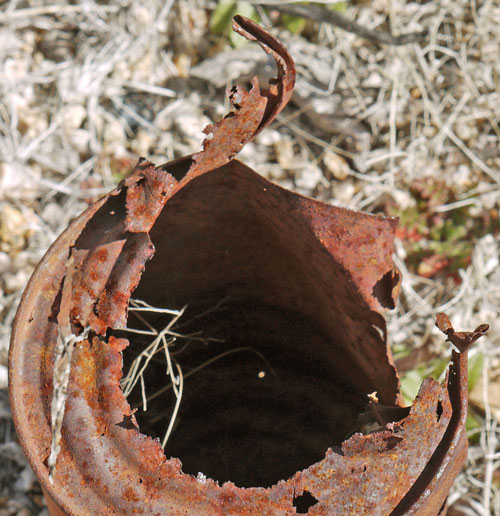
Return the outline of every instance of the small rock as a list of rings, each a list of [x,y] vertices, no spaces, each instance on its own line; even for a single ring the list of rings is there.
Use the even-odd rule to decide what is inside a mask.
[[[26,56],[21,56],[19,55],[14,58],[9,58],[5,59],[3,65],[3,69],[4,77],[8,78],[9,82],[13,82],[18,81],[25,78],[27,74],[30,67],[30,59]]]
[[[293,142],[288,138],[281,138],[275,142],[274,146],[278,162],[282,168],[287,169],[292,168],[294,164],[295,158],[293,147]]]
[[[19,115],[19,126],[20,130],[24,135],[27,140],[33,140],[45,131],[48,127],[49,121],[45,113],[40,110],[36,110],[28,108],[21,111]]]
[[[404,210],[413,207],[417,204],[415,199],[407,190],[403,190],[395,188],[390,191],[390,193],[397,205],[399,209]]]
[[[27,251],[22,251],[20,252],[15,254],[12,259],[12,265],[14,270],[18,270],[24,268],[30,261],[30,253]]]
[[[13,293],[18,291],[24,288],[29,278],[27,272],[23,270],[20,270],[14,274],[6,275],[4,279],[4,289],[7,294]]]
[[[120,122],[115,118],[111,116],[107,116],[104,122],[103,133],[104,145],[108,153],[112,154],[114,149],[121,145],[126,141],[126,137],[124,128]]]
[[[9,270],[10,266],[10,259],[7,253],[3,252],[0,252],[0,274],[3,274]]]
[[[71,145],[78,153],[82,154],[86,154],[89,150],[90,134],[88,130],[84,129],[73,129],[67,133],[68,140]]]
[[[471,171],[470,166],[466,165],[467,164],[463,164],[458,167],[456,171],[453,175],[453,183],[460,188],[463,189],[472,187],[473,183],[473,180]]]
[[[133,73],[134,77],[138,79],[142,77],[145,78],[150,77],[154,74],[154,70],[155,62],[152,57],[150,53],[146,54],[139,60],[129,63],[129,68],[131,68]]]
[[[154,142],[154,139],[149,132],[143,129],[139,129],[137,133],[136,138],[132,141],[130,146],[131,150],[139,156],[149,156],[149,151],[152,146]]]
[[[22,212],[12,205],[5,203],[2,207],[0,204],[0,251],[11,254],[21,250],[26,246],[28,241],[34,232],[34,219],[32,213],[26,211]]]
[[[477,129],[466,123],[457,123],[455,129],[458,137],[465,142],[469,141],[475,137],[477,137]]]
[[[332,174],[334,178],[342,181],[346,179],[349,175],[350,170],[348,165],[345,159],[340,156],[332,151],[327,149],[323,157],[323,163],[328,171]]]
[[[184,53],[180,53],[178,56],[174,57],[173,61],[178,73],[179,77],[185,78],[189,76],[189,72],[191,67],[191,57]]]
[[[8,370],[6,366],[2,365],[0,365],[0,389],[7,389],[8,383]]]
[[[0,164],[0,200],[5,199],[32,199],[40,194],[40,186],[37,181],[41,176],[41,167],[35,163],[27,164],[9,163],[5,162]]]
[[[282,136],[277,130],[266,129],[266,130],[258,134],[255,140],[257,144],[268,146],[274,145],[279,142]]]
[[[144,6],[138,5],[133,5],[133,9],[134,17],[140,25],[141,25],[145,28],[149,27],[153,23],[152,16],[152,12]]]
[[[377,72],[373,71],[372,71],[368,77],[363,81],[363,87],[380,88],[383,84],[383,79],[381,74]]]
[[[270,177],[275,180],[279,180],[280,181],[280,185],[282,185],[281,181],[286,179],[287,175],[287,172],[281,166],[277,165],[268,168],[268,177]]]
[[[41,218],[50,226],[54,228],[58,227],[64,217],[62,209],[57,203],[51,203],[47,204],[43,209],[41,213]]]
[[[415,87],[411,89],[410,93],[412,97],[412,98],[417,99],[421,98],[421,92],[419,88],[417,87]]]
[[[309,190],[314,189],[323,178],[320,168],[315,165],[311,163],[307,163],[309,164],[304,164],[304,166],[296,176],[295,183],[297,187],[302,188]]]
[[[175,119],[174,124],[177,130],[181,133],[188,144],[194,148],[201,146],[201,143],[206,137],[202,130],[212,122],[207,117],[195,112],[184,111],[178,114]]]
[[[18,188],[22,188],[23,184],[23,179],[18,170],[16,166],[12,163],[0,163],[0,199],[5,198]]]
[[[63,123],[63,127],[66,131],[70,131],[74,129],[80,128],[87,115],[86,109],[82,105],[76,104],[68,107],[64,114]]]
[[[240,159],[246,163],[254,161],[254,158],[257,154],[256,145],[254,142],[250,142],[245,145],[245,147],[240,151],[239,155],[239,159]]]
[[[423,128],[422,133],[426,138],[430,139],[434,137],[437,133],[438,131],[436,127],[431,125],[428,125]]]
[[[37,481],[36,477],[33,472],[29,466],[27,466],[22,470],[17,479],[14,485],[14,489],[20,491],[24,492],[31,491],[34,485],[36,485]]]
[[[132,75],[131,67],[129,65],[126,61],[117,61],[114,67],[112,74],[113,77],[121,81],[130,80]]]
[[[352,199],[356,191],[353,183],[351,179],[349,179],[343,182],[332,182],[332,198],[329,202],[334,205],[341,206],[348,206]]]

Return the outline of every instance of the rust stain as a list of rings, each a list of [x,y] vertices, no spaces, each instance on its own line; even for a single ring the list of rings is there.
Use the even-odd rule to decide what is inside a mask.
[[[60,236],[37,268],[25,292],[16,317],[9,359],[10,397],[20,441],[46,493],[52,516],[93,514],[198,515],[296,515],[295,499],[306,492],[316,500],[308,509],[308,515],[438,515],[466,456],[465,420],[467,409],[467,349],[489,329],[483,324],[471,332],[455,332],[446,315],[438,314],[437,325],[460,352],[454,352],[445,383],[425,380],[411,409],[401,406],[397,374],[388,344],[383,309],[395,305],[401,279],[391,260],[396,220],[333,207],[289,192],[271,184],[233,158],[242,147],[273,120],[290,99],[295,79],[294,62],[280,42],[253,22],[238,15],[234,21],[234,29],[248,39],[257,41],[276,61],[279,76],[263,91],[254,77],[249,93],[237,86],[228,93],[235,111],[205,131],[214,135],[205,141],[202,152],[158,167],[142,159],[130,177],[85,212]],[[291,240],[291,254],[305,266],[297,274],[320,292],[321,305],[299,285],[279,284],[276,292],[284,292],[306,313],[322,316],[323,331],[336,336],[328,345],[346,362],[339,379],[362,397],[376,390],[364,417],[378,428],[370,432],[353,434],[339,449],[329,449],[322,460],[268,488],[241,488],[229,482],[220,485],[213,480],[184,474],[178,458],[167,459],[158,441],[140,433],[136,419],[119,386],[122,375],[122,352],[128,345],[127,339],[105,338],[108,329],[126,326],[128,302],[155,250],[149,234],[155,232],[165,208],[191,190],[210,193],[204,198],[193,195],[191,201],[201,214],[207,198],[216,207],[230,204],[228,225],[240,216],[241,204],[267,230],[269,240]],[[60,325],[68,325],[73,333],[91,327],[91,337],[75,345],[54,486],[49,483],[46,460],[50,451],[50,407],[55,342]],[[201,282],[210,285],[211,277],[200,268],[183,287],[187,292]],[[243,275],[252,264],[234,254],[231,273]],[[169,261],[160,265],[159,274],[169,274]],[[230,202],[227,192],[245,192]],[[242,241],[254,230],[248,226],[241,235]],[[204,224],[205,220],[191,220],[191,227]],[[285,267],[280,256],[273,267]],[[188,217],[180,207],[177,217]]]

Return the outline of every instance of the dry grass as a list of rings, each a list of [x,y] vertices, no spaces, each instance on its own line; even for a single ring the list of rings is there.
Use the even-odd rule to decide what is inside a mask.
[[[400,303],[389,319],[389,335],[395,350],[424,346],[439,354],[445,351],[433,321],[436,311],[447,311],[456,329],[469,330],[486,321],[492,328],[473,353],[484,353],[483,374],[476,394],[480,432],[471,446],[467,468],[457,481],[450,499],[463,514],[500,515],[498,422],[500,402],[496,393],[500,368],[500,300],[499,235],[480,229],[481,216],[498,217],[500,190],[499,122],[500,88],[500,8],[494,0],[476,1],[405,2],[377,0],[366,6],[349,3],[345,14],[370,28],[398,33],[428,30],[426,42],[400,47],[376,46],[326,24],[311,24],[303,35],[293,36],[277,24],[273,30],[280,33],[297,62],[299,77],[293,102],[276,123],[245,148],[240,158],[264,175],[292,189],[338,205],[376,212],[404,212],[417,204],[411,188],[421,178],[439,179],[454,194],[429,207],[433,218],[450,218],[466,208],[474,246],[471,258],[455,275],[435,274],[425,278],[411,261],[411,246],[398,239],[396,260],[404,276]],[[88,203],[111,188],[141,154],[159,163],[199,150],[204,126],[225,113],[223,87],[238,77],[266,69],[266,57],[254,44],[231,52],[224,40],[209,35],[208,18],[216,1],[113,1],[103,4],[89,0],[75,2],[6,0],[0,8],[0,389],[6,389],[6,361],[10,329],[23,286],[48,245]],[[17,456],[3,460],[6,486],[0,486],[0,497],[7,493],[30,513],[37,514],[37,506],[26,498],[26,483],[14,485],[13,478],[26,467]],[[0,445],[15,446],[5,400],[0,407]],[[265,25],[274,23],[271,16],[259,8]],[[0,501],[0,514],[16,514],[12,510]],[[172,364],[171,378],[181,377]]]
[[[173,430],[182,399],[184,388],[184,381],[220,360],[230,355],[245,353],[253,353],[265,364],[268,370],[273,374],[273,370],[264,355],[252,347],[248,346],[235,347],[214,355],[210,358],[190,368],[188,372],[184,373],[181,364],[182,359],[190,350],[190,346],[194,340],[208,346],[212,343],[223,341],[197,333],[185,334],[175,330],[193,321],[180,321],[187,307],[179,311],[162,308],[154,307],[141,300],[131,299],[129,310],[140,322],[147,329],[127,327],[119,331],[153,338],[150,344],[145,346],[130,364],[128,371],[121,380],[121,386],[125,397],[129,397],[133,390],[140,384],[142,403],[132,409],[139,409],[140,405],[145,413],[148,409],[148,403],[170,390],[174,393],[175,400],[171,414],[157,414],[148,422],[153,423],[158,420],[167,421],[166,429],[160,444],[164,450]],[[146,387],[147,368],[153,358],[160,353],[164,355],[163,364],[168,382],[161,386],[154,384],[148,386],[154,388],[153,393],[147,394]],[[147,317],[152,314],[161,314],[169,320],[162,330],[158,331],[148,322]],[[215,306],[210,310],[197,315],[197,319],[216,310],[220,307]]]

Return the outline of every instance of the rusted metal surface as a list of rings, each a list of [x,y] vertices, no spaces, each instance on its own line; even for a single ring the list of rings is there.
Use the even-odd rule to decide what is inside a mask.
[[[234,86],[228,93],[228,97],[235,110],[218,123],[205,127],[205,134],[212,134],[212,138],[204,140],[203,151],[193,155],[193,163],[188,172],[186,179],[211,171],[230,162],[238,152],[264,128],[268,126],[281,111],[287,103],[292,95],[296,74],[293,60],[279,40],[251,20],[240,16],[235,16],[233,20],[233,30],[249,40],[257,41],[265,52],[273,56],[278,70],[277,78],[270,81],[268,89],[261,90],[258,80],[254,77],[252,81],[252,87],[249,92],[238,86]]]
[[[11,404],[21,444],[48,497],[51,515],[88,515],[296,515],[295,501],[306,492],[314,499],[305,511],[310,515],[440,515],[452,482],[464,462],[466,451],[465,420],[467,408],[467,347],[487,330],[484,324],[471,333],[456,333],[441,315],[437,323],[462,353],[454,353],[446,381],[442,384],[426,379],[411,409],[401,407],[398,379],[388,344],[383,309],[395,305],[400,279],[391,259],[396,221],[334,207],[294,194],[269,182],[232,157],[274,118],[290,98],[295,74],[291,57],[277,40],[251,21],[236,17],[236,31],[257,42],[277,60],[278,78],[262,93],[255,78],[250,93],[236,87],[229,94],[236,112],[206,131],[214,134],[199,154],[157,167],[142,159],[130,177],[85,212],[58,238],[37,268],[25,292],[15,322],[9,360]],[[158,442],[141,433],[133,412],[119,387],[123,363],[122,352],[130,342],[105,334],[126,325],[128,300],[134,290],[158,305],[178,306],[224,295],[246,306],[256,302],[274,311],[256,312],[251,328],[272,327],[270,313],[294,313],[312,324],[304,339],[294,341],[294,317],[280,331],[291,343],[281,342],[279,333],[271,342],[271,346],[302,345],[309,356],[323,366],[329,379],[356,409],[375,391],[368,413],[380,427],[368,434],[355,433],[338,448],[333,443],[322,460],[268,487],[245,488],[183,473],[180,459],[167,457]],[[54,484],[49,483],[48,459],[51,443],[50,417],[56,340],[61,331],[77,334],[90,327],[90,337],[75,344]],[[249,332],[241,324],[237,332]]]
[[[463,352],[470,348],[473,343],[487,332],[489,328],[489,324],[481,324],[473,332],[456,332],[453,327],[448,317],[443,313],[438,313],[436,320],[436,325],[441,331],[447,335],[447,341],[451,342],[458,348],[460,352]]]

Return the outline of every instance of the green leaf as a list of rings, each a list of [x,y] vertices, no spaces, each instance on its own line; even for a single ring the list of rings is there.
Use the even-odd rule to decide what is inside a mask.
[[[341,13],[345,13],[347,10],[347,2],[346,2],[340,1],[342,2],[337,2],[333,4],[330,4],[328,8],[331,10],[337,11]]]
[[[403,396],[405,401],[408,405],[412,404],[419,390],[423,380],[425,377],[422,373],[422,371],[416,370],[410,370],[402,376],[401,381],[401,392]]]
[[[477,444],[479,441],[481,430],[482,425],[480,419],[475,412],[475,411],[469,408],[466,420],[466,429],[468,436],[469,442]]]
[[[420,217],[420,214],[417,207],[409,207],[400,213],[396,214],[400,217],[400,225],[405,227],[409,227],[417,223]]]
[[[111,175],[112,179],[115,184],[118,184],[124,179],[125,175],[119,172],[113,172]]]
[[[209,24],[210,29],[213,34],[218,35],[223,35],[230,29],[232,17],[236,14],[237,5],[237,1],[223,1],[218,2],[217,6],[212,13]]]
[[[236,14],[241,15],[252,20],[256,22],[260,22],[260,17],[255,9],[250,3],[246,2],[237,2],[235,8],[233,16]],[[229,34],[229,39],[231,43],[234,48],[239,48],[248,43],[248,41],[244,38],[235,32],[230,29],[232,23],[230,19],[229,28],[228,26]]]
[[[411,351],[409,347],[406,344],[402,343],[395,343],[392,347],[392,349],[394,360],[398,360],[405,357],[409,355]]]
[[[289,15],[290,14],[283,14],[281,17],[282,22],[289,32],[293,34],[297,34],[301,32],[304,28],[306,24],[306,20],[302,17]]]
[[[470,392],[480,379],[482,372],[483,368],[484,356],[480,351],[474,353],[469,355],[468,368],[468,388]]]
[[[447,240],[457,240],[461,239],[465,237],[467,233],[467,228],[463,225],[454,225],[454,221],[447,219],[445,223],[444,231],[445,235],[444,235]]]
[[[449,364],[450,363],[448,359],[436,359],[432,361],[432,369],[429,375],[433,377],[434,379],[439,380],[447,368]]]
[[[407,404],[412,404],[423,382],[426,378],[431,377],[439,381],[449,364],[449,360],[437,358],[416,367],[416,368],[406,372],[401,379],[401,392]]]
[[[254,7],[248,2],[240,2],[227,0],[223,0],[218,2],[217,6],[212,13],[209,24],[212,34],[227,37],[233,47],[238,48],[246,44],[247,40],[238,34],[232,31],[232,18],[237,14],[244,16],[257,22],[261,21]]]
[[[429,236],[432,240],[439,241],[441,240],[441,236],[443,228],[443,224],[437,224],[433,226],[432,225],[429,232]]]

